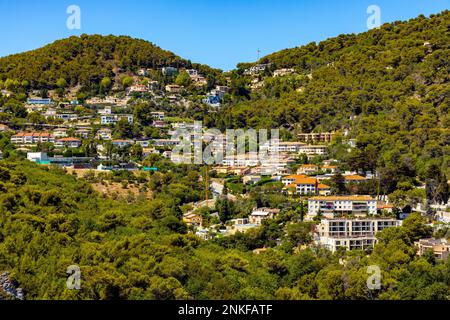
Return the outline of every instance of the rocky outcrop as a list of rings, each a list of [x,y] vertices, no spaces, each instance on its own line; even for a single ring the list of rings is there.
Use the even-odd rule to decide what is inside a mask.
[[[6,296],[10,296],[14,298],[19,300],[23,300],[24,298],[24,294],[22,289],[21,288],[17,288],[17,285],[12,281],[11,280],[9,276],[9,272],[4,272],[0,274],[0,292],[6,295]],[[1,301],[1,297],[0,295],[0,299]]]

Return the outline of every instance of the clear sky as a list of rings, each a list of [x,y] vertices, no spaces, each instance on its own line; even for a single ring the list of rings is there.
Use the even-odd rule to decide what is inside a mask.
[[[54,41],[71,35],[90,34],[104,34],[127,35],[148,40],[187,59],[227,70],[231,69],[239,62],[256,61],[260,49],[262,56],[286,48],[323,40],[344,33],[359,33],[367,30],[367,9],[369,5],[378,5],[381,10],[381,23],[408,19],[423,14],[427,16],[450,8],[450,0],[240,0],[62,0],[0,0],[0,57],[37,48]],[[69,30],[65,25],[69,16],[66,12],[68,5],[78,5],[81,10],[81,30]]]

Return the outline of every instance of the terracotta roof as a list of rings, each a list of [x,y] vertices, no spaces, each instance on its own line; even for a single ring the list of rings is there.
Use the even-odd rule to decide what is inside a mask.
[[[390,209],[395,207],[391,204],[378,203],[377,206],[378,209]]]
[[[349,175],[344,177],[346,181],[347,180],[352,181],[357,181],[366,180],[366,178],[362,176],[358,175]]]
[[[64,138],[58,139],[58,141],[67,142],[73,142],[77,141],[80,142],[81,140],[76,138],[68,137],[69,138]]]
[[[46,132],[20,132],[13,136],[18,137],[24,137],[28,136],[35,137],[51,137],[52,135],[50,133]]]
[[[351,195],[349,196],[319,196],[310,198],[309,200],[322,201],[371,201],[376,200],[370,196],[364,195]]]
[[[282,178],[283,180],[286,179],[302,179],[308,177],[305,175],[290,175]]]
[[[322,183],[318,184],[318,189],[330,189],[331,187],[325,184],[320,184]]]
[[[294,184],[301,185],[305,185],[316,184],[317,180],[314,178],[302,178],[300,179],[296,179],[294,182]]]

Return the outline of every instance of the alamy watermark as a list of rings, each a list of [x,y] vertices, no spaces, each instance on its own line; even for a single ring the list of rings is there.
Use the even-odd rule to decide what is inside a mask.
[[[75,265],[70,265],[67,269],[66,273],[70,276],[67,278],[66,285],[69,290],[80,290],[81,288],[81,270],[79,266]]]
[[[81,10],[79,6],[75,5],[71,5],[67,7],[66,12],[69,16],[66,21],[66,25],[69,30],[80,30],[81,28]]]
[[[380,290],[381,288],[381,271],[379,266],[375,265],[371,265],[367,267],[367,272],[370,276],[367,279],[367,286],[369,290]]]
[[[370,31],[370,29],[380,28],[381,26],[381,8],[377,5],[370,5],[367,9],[367,13],[369,16],[367,19],[367,27]]]

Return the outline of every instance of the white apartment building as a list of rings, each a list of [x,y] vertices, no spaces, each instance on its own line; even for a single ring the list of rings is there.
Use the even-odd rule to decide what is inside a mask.
[[[375,215],[377,212],[377,200],[369,196],[351,195],[353,196],[319,196],[308,199],[308,217],[312,218],[316,216],[320,213],[327,218],[333,218],[338,215],[346,214],[350,214],[357,216]]]
[[[316,155],[325,155],[327,152],[327,146],[323,145],[304,145],[299,147],[299,153],[313,156]]]
[[[21,145],[33,144],[42,143],[47,143],[45,142],[54,143],[56,138],[52,135],[48,133],[44,132],[21,132],[11,137],[11,143]]]
[[[376,235],[379,232],[387,228],[400,226],[401,221],[390,218],[357,218],[355,219],[322,219],[315,232],[315,242],[319,245],[321,245],[334,252],[340,247],[344,247],[347,250],[365,250],[371,248],[377,242]]]
[[[257,153],[247,153],[243,155],[227,156],[222,160],[222,165],[224,166],[239,167],[251,167],[258,166],[260,163],[259,157]]]
[[[297,153],[301,152],[300,151],[300,148],[306,145],[305,143],[301,142],[295,142],[281,141],[278,139],[271,139],[260,146],[260,150],[264,151],[275,152]]]
[[[101,118],[101,124],[104,125],[115,124],[121,120],[122,119],[126,119],[130,124],[133,123],[133,115],[125,114],[119,114],[111,115],[113,114],[109,115],[102,115]]]

